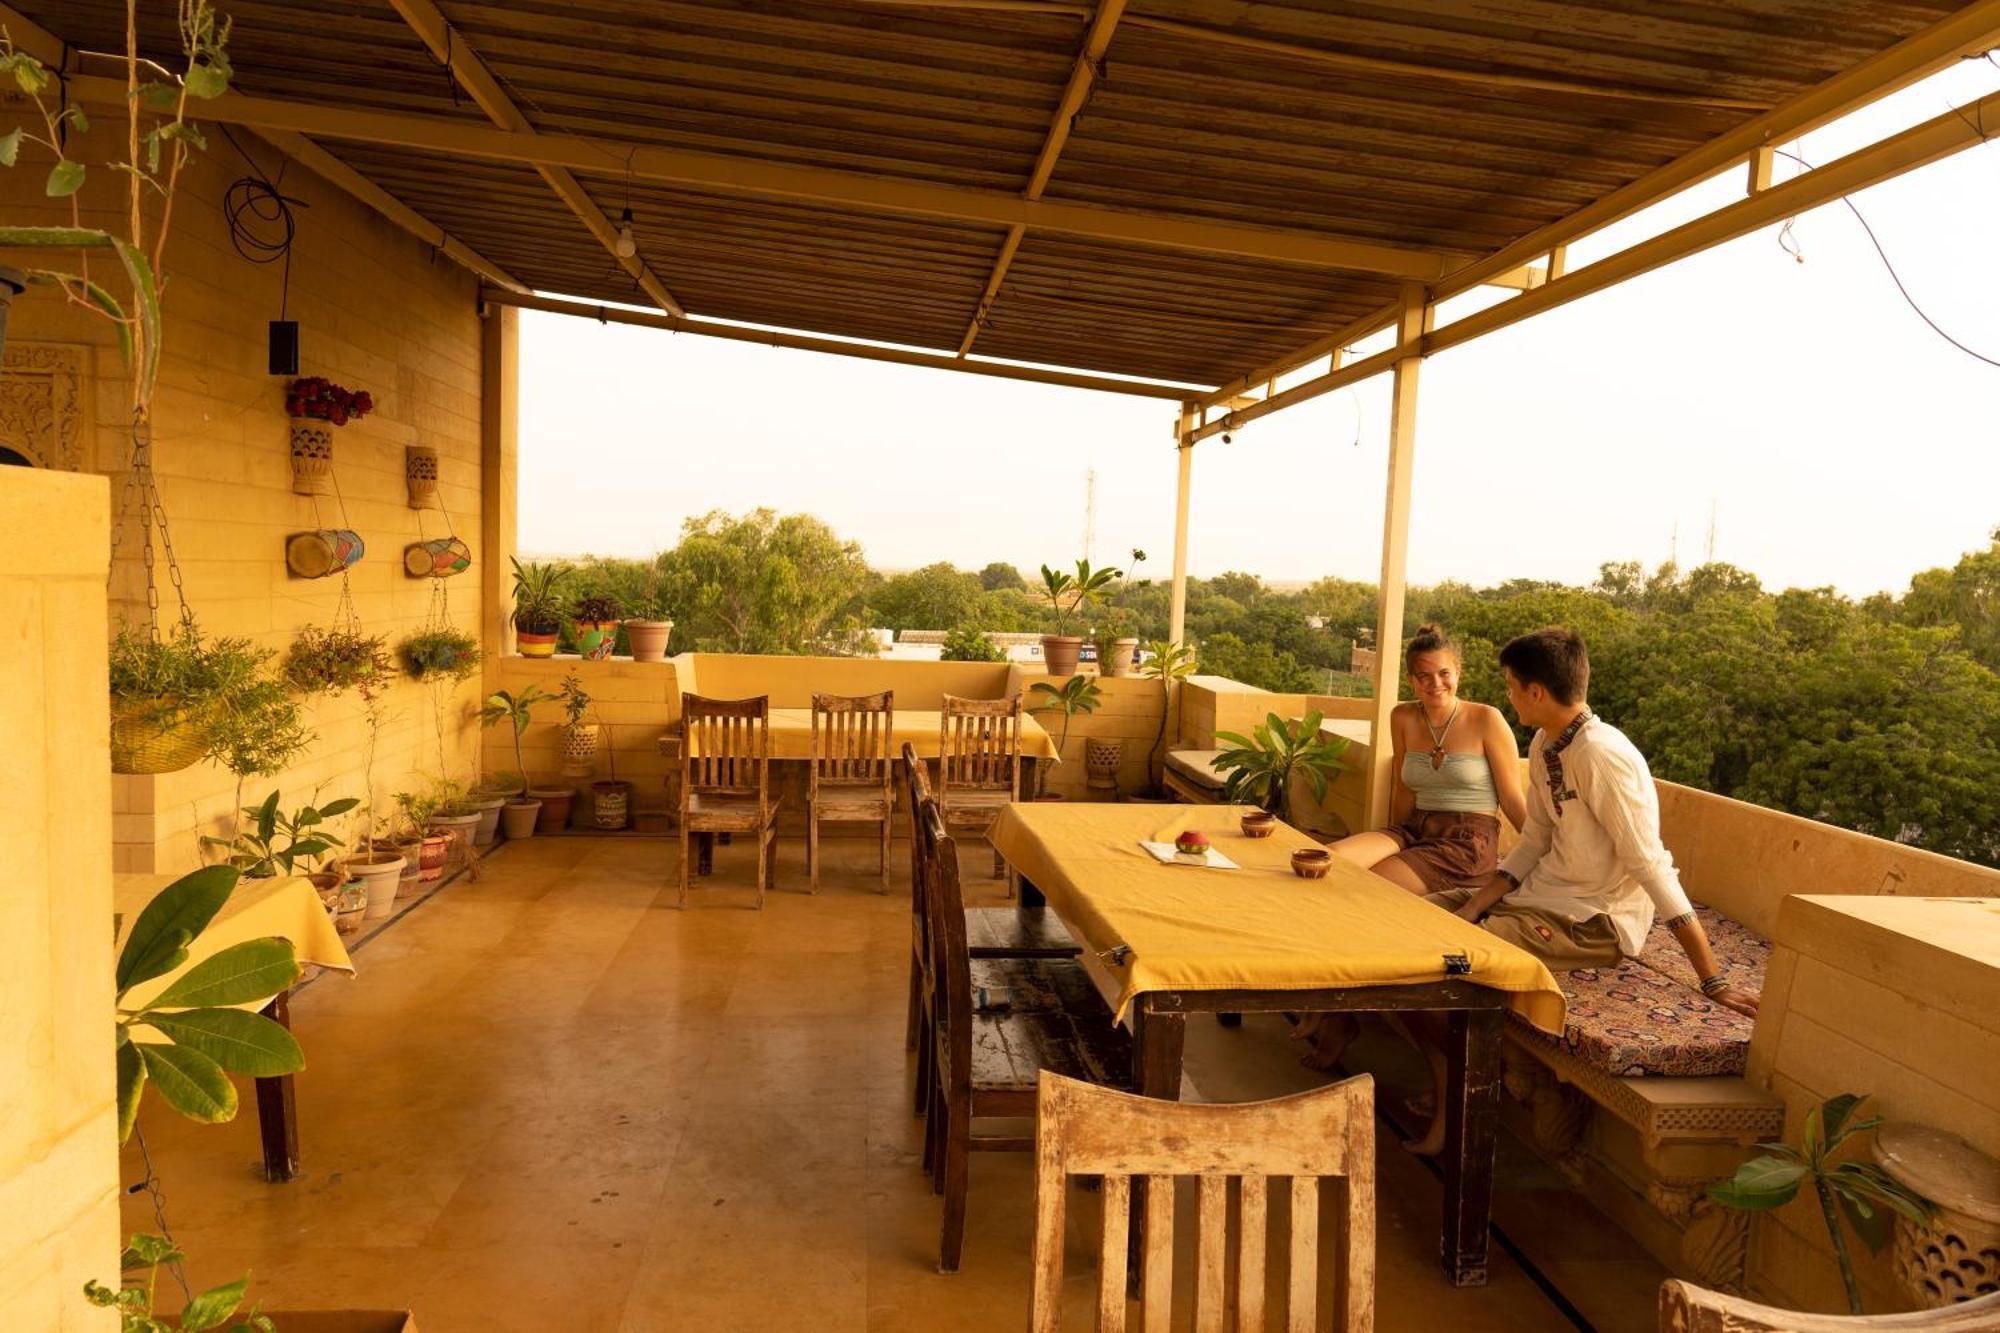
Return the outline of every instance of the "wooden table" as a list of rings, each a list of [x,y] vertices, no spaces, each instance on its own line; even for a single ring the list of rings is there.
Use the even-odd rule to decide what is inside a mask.
[[[301,877],[243,879],[200,937],[189,946],[187,963],[169,973],[134,987],[128,999],[140,1004],[161,992],[192,967],[224,949],[247,940],[277,936],[291,941],[299,961],[353,973],[354,967],[311,882]],[[254,1082],[265,1173],[272,1182],[290,1181],[297,1172],[299,1155],[293,1075],[255,1078]],[[169,874],[122,874],[114,877],[114,910],[120,922],[118,946],[151,899],[180,876]],[[289,987],[255,1008],[289,1030]]]
[[[1288,826],[1254,843],[1235,828],[1241,807],[1186,807],[1079,805],[1013,806],[994,827],[994,844],[1026,882],[1032,879],[1085,950],[1081,961],[1107,1001],[1133,1030],[1136,1092],[1178,1100],[1188,1014],[1428,1010],[1446,1014],[1449,1027],[1441,1265],[1455,1286],[1477,1286],[1486,1281],[1488,1229],[1501,1071],[1501,1026],[1510,1003],[1532,1002],[1544,1024],[1549,1013],[1539,981],[1531,992],[1521,978],[1544,977],[1560,1023],[1560,993],[1544,968],[1520,951],[1338,859],[1327,880],[1273,879],[1294,847],[1319,845]],[[1136,845],[1175,818],[1209,833],[1217,849],[1243,865],[1238,872],[1153,863]],[[1267,913],[1274,902],[1296,901],[1299,915],[1287,949],[1247,945],[1240,965],[1231,961],[1229,937],[1242,934],[1253,894]],[[1410,960],[1390,956],[1360,962],[1342,947],[1344,913],[1376,954],[1399,922],[1411,923]],[[1176,930],[1185,940],[1211,934],[1221,942],[1205,957],[1168,957]],[[1473,976],[1446,975],[1445,954],[1462,947]],[[1395,984],[1355,984],[1375,965]],[[1524,988],[1515,994],[1478,982],[1481,974]],[[1316,959],[1324,960],[1327,983],[1313,984]],[[1326,941],[1325,951],[1298,947],[1301,938]],[[1156,885],[1159,900],[1141,904]]]

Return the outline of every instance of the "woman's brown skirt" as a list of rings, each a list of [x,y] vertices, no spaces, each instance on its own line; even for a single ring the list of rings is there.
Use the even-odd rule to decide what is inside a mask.
[[[1399,859],[1411,869],[1432,893],[1452,889],[1475,889],[1487,883],[1498,864],[1499,821],[1495,814],[1439,811],[1418,811],[1403,823],[1382,830],[1399,844]]]

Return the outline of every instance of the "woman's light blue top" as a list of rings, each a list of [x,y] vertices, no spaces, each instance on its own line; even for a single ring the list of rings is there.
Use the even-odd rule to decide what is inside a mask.
[[[1499,804],[1488,760],[1483,754],[1465,753],[1446,754],[1441,768],[1433,769],[1429,752],[1406,753],[1402,769],[1402,782],[1415,794],[1415,808],[1419,811],[1492,812]]]

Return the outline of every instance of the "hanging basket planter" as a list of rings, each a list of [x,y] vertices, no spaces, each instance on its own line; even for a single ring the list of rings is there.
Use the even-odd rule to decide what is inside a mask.
[[[449,578],[465,572],[471,565],[471,556],[468,544],[455,536],[412,543],[405,547],[403,561],[407,575],[412,578]]]
[[[294,420],[291,427],[290,452],[294,492],[303,495],[333,494],[333,448],[331,431],[327,426],[304,420]]]
[[[599,745],[599,725],[592,723],[579,723],[564,726],[561,733],[563,761],[562,771],[565,776],[587,776],[594,771]]]
[[[208,750],[208,738],[199,712],[172,699],[121,699],[114,696],[111,703],[110,753],[113,773],[131,775],[150,775],[180,771],[198,762]]]
[[[405,447],[405,468],[409,507],[418,510],[443,508],[439,492],[439,454],[434,446],[410,445]]]
[[[320,529],[291,534],[286,542],[286,564],[292,576],[309,579],[323,578],[350,568],[365,555],[365,543],[356,531],[345,529]]]

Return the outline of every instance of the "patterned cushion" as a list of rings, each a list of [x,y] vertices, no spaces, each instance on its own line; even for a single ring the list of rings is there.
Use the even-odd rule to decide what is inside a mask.
[[[1754,1020],[1704,999],[1690,963],[1669,930],[1657,923],[1642,953],[1611,968],[1575,970],[1556,976],[1569,1004],[1560,1046],[1585,1062],[1614,1076],[1659,1075],[1696,1076],[1738,1075],[1743,1072]],[[1754,993],[1761,989],[1770,951],[1769,942],[1709,908],[1696,906],[1717,958],[1733,985]]]

